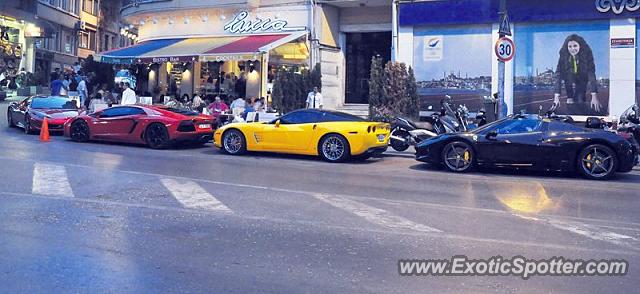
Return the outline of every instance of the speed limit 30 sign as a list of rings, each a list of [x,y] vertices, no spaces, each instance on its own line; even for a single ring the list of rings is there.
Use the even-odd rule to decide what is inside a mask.
[[[512,60],[515,54],[515,44],[510,38],[506,37],[503,37],[497,40],[495,47],[495,53],[497,57],[500,61],[506,62]]]

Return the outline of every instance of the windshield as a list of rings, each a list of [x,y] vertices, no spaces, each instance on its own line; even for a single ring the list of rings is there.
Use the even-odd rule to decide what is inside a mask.
[[[36,109],[62,109],[77,110],[78,108],[76,101],[65,97],[49,97],[45,98],[34,98],[31,103],[31,108]]]
[[[487,124],[475,129],[469,132],[471,133],[478,134],[488,129],[490,129],[508,119],[510,119],[510,117],[507,117]]]

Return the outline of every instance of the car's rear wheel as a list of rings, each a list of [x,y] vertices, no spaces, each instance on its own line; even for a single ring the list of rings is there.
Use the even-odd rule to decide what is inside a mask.
[[[462,141],[455,141],[448,144],[443,148],[442,155],[442,160],[445,166],[449,171],[461,173],[470,171],[473,169],[475,160],[475,155],[474,151],[471,146],[467,143]]]
[[[7,111],[7,122],[9,127],[13,127],[15,126],[13,122],[13,117],[12,119],[11,111]]]
[[[586,178],[596,180],[605,180],[611,178],[616,172],[618,165],[618,160],[615,152],[610,148],[604,145],[594,144],[586,147],[579,153],[577,166],[579,173]]]
[[[350,147],[348,141],[342,136],[338,134],[328,134],[321,139],[319,143],[319,152],[321,157],[325,160],[329,162],[343,162],[349,160],[351,156],[350,151]]]
[[[24,130],[25,134],[32,134],[33,132],[33,130],[31,126],[31,120],[29,116],[27,115],[24,120]]]
[[[234,155],[240,155],[246,153],[246,140],[242,132],[238,130],[234,129],[230,129],[223,133],[222,140],[222,146],[224,151],[229,154]]]
[[[403,141],[392,138],[390,140],[390,144],[393,149],[399,152],[401,152],[405,151],[410,147],[409,142],[410,138],[410,134],[408,132],[404,131],[399,131],[392,134],[392,135],[403,138],[405,140]]]
[[[89,127],[87,123],[83,120],[76,120],[71,124],[70,131],[70,136],[73,141],[78,142],[85,142],[89,141],[90,136],[89,133]]]
[[[158,123],[154,123],[149,125],[145,131],[144,137],[147,144],[150,148],[155,149],[162,149],[167,147],[170,141],[169,133],[165,125]]]

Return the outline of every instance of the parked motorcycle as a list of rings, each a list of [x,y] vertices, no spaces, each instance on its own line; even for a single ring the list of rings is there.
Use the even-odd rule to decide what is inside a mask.
[[[408,119],[400,117],[396,117],[391,124],[390,144],[393,149],[400,152],[407,150],[410,146],[414,146],[418,143],[426,139],[437,136],[438,133],[428,129],[418,127],[415,123]]]
[[[424,140],[445,133],[464,132],[469,130],[470,123],[468,119],[469,111],[465,105],[460,105],[454,110],[451,96],[447,95],[441,102],[441,110],[438,112],[432,112],[425,122],[426,127],[422,128],[418,127],[415,123],[408,119],[400,117],[395,118],[392,123],[390,142],[391,147],[397,151],[404,151]],[[476,116],[476,121],[470,124],[475,127],[486,124],[486,118],[483,111]]]
[[[623,137],[628,140],[631,144],[635,146],[636,150],[640,152],[640,109],[638,105],[634,105],[628,109],[620,115],[619,123],[617,127],[617,132]],[[640,155],[637,156],[635,163],[636,165],[640,164]]]

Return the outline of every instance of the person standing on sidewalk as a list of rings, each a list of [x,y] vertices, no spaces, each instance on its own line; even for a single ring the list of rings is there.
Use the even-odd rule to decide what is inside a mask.
[[[80,77],[80,81],[78,84],[77,89],[78,95],[80,98],[80,105],[83,106],[84,106],[85,100],[87,99],[88,95],[88,90],[86,80],[84,77]]]
[[[319,90],[317,86],[313,88],[313,91],[308,94],[306,102],[306,108],[313,109],[322,109],[323,107],[323,97]]]
[[[137,100],[135,92],[130,87],[130,86],[129,82],[125,82],[124,86],[124,90],[122,96],[121,103],[119,104],[124,105],[132,105],[137,103]]]

